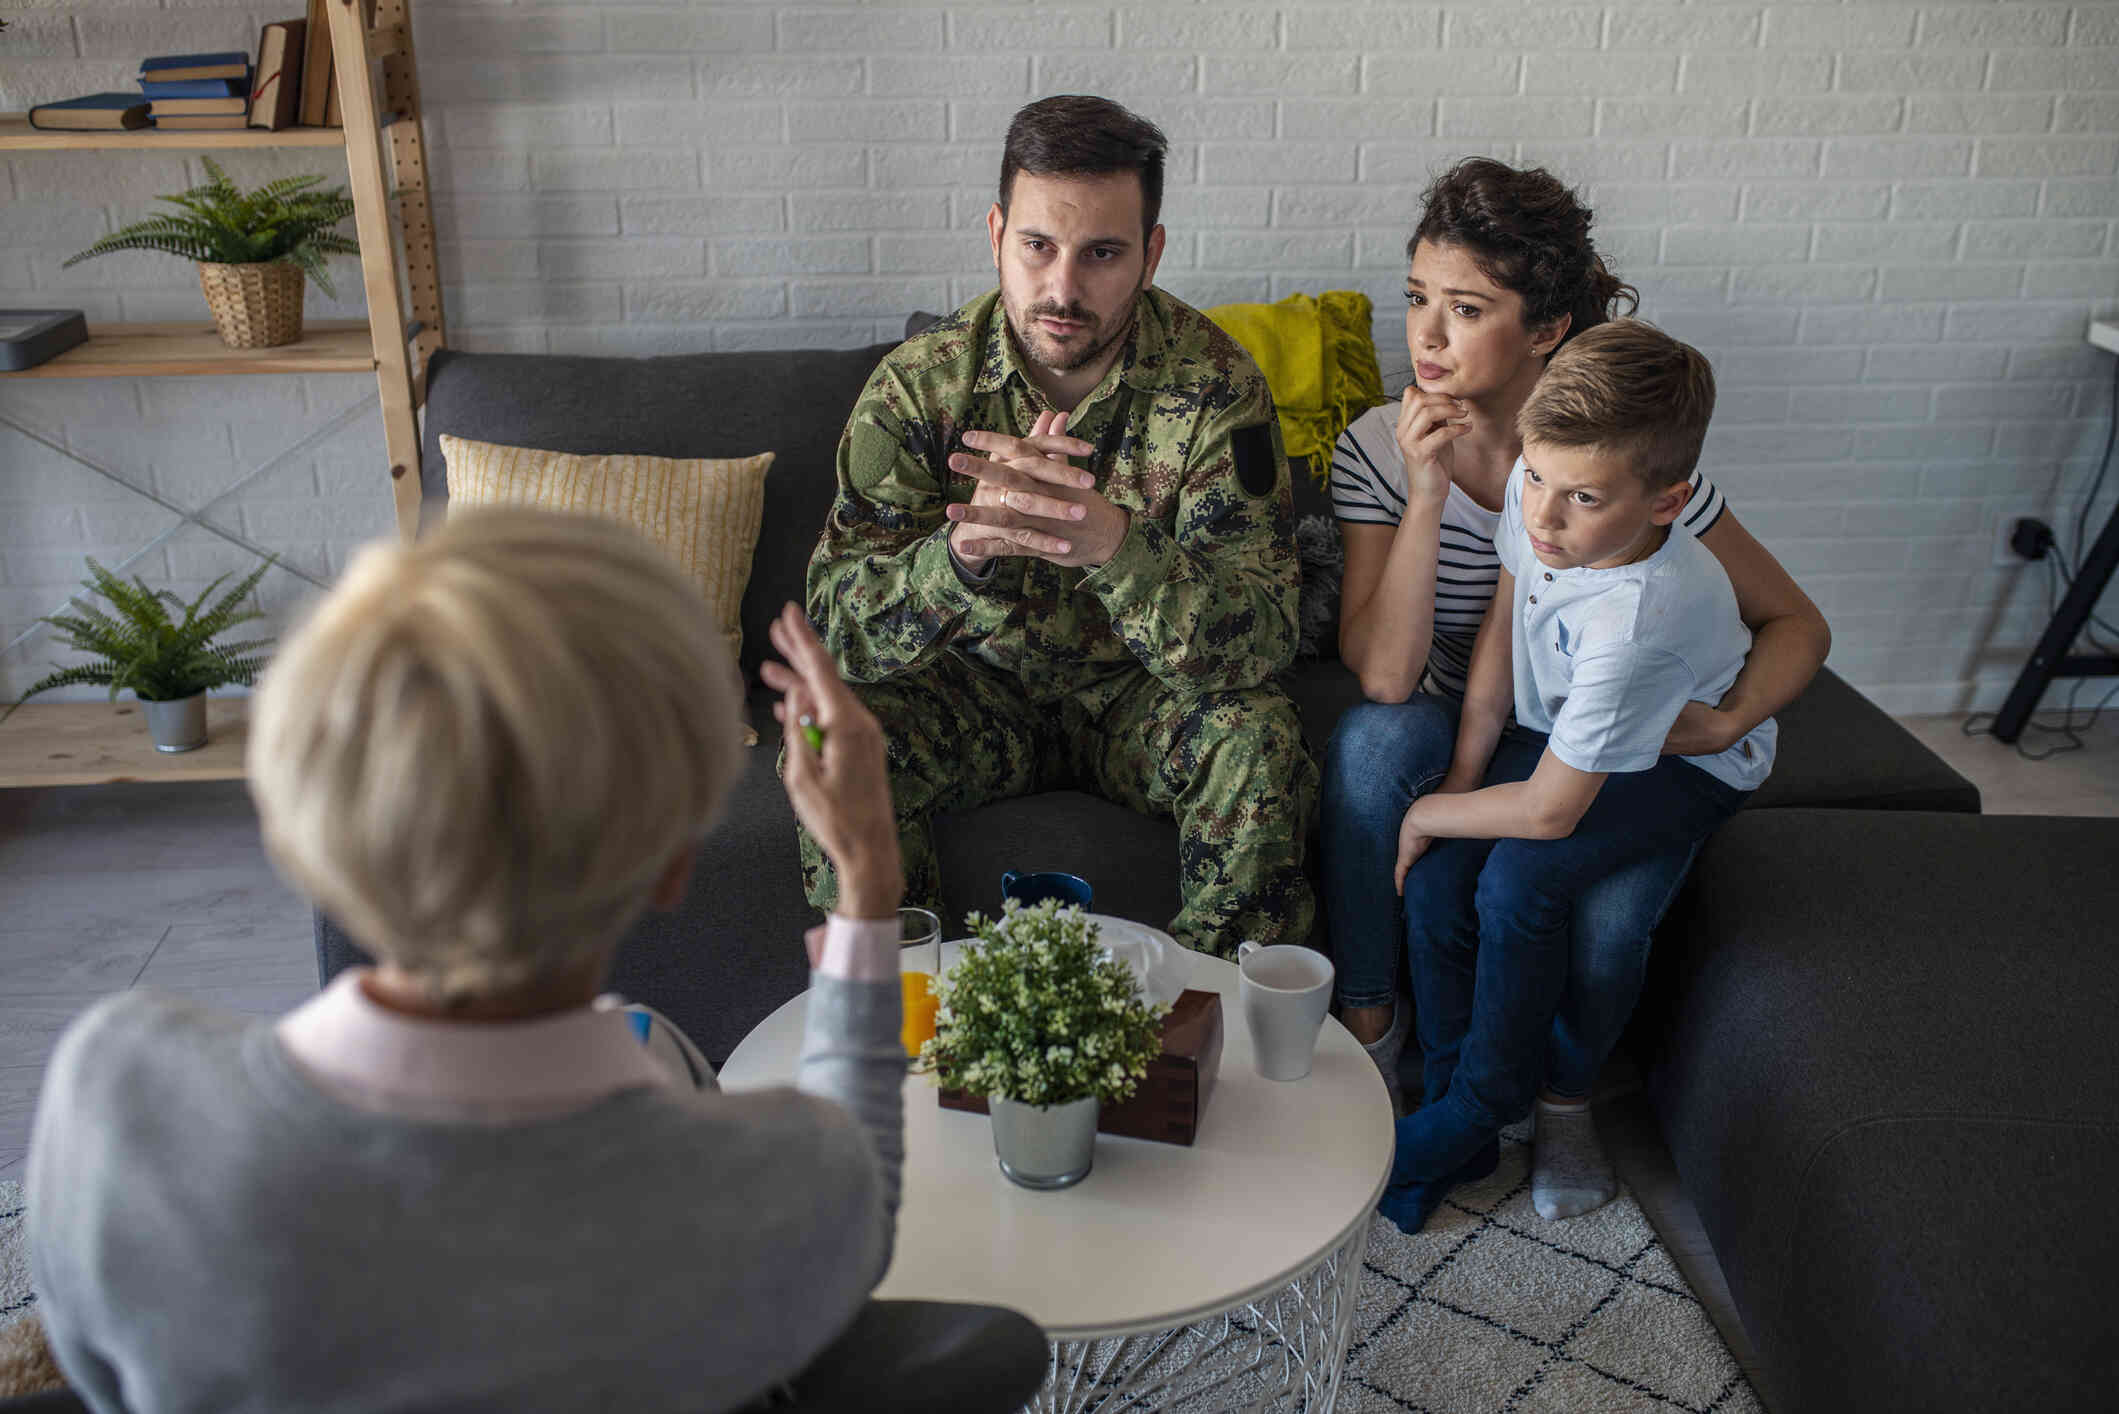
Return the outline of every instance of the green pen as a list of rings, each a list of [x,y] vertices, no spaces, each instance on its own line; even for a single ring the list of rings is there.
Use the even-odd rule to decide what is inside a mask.
[[[798,725],[812,750],[821,753],[825,736],[824,730],[816,722],[811,714],[802,714],[798,719]]]

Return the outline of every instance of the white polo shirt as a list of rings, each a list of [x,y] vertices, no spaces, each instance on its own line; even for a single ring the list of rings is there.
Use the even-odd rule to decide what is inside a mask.
[[[1522,516],[1524,464],[1520,457],[1510,474],[1496,552],[1515,578],[1512,640],[1515,713],[1519,725],[1549,734],[1549,747],[1562,762],[1583,772],[1640,772],[1654,767],[1670,729],[1688,700],[1717,705],[1743,667],[1753,639],[1740,617],[1734,592],[1720,563],[1680,524],[1674,524],[1664,545],[1645,561],[1610,569],[1549,569],[1532,552]],[[1770,717],[1724,753],[1683,758],[1740,791],[1755,790],[1772,770],[1778,727]]]

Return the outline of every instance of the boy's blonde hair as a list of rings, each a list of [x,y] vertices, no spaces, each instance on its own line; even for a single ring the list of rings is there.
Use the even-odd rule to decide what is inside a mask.
[[[615,940],[643,910],[664,867],[706,831],[739,764],[739,699],[719,627],[696,585],[630,528],[584,515],[495,507],[458,512],[416,546],[370,545],[275,657],[254,700],[247,768],[267,847],[279,868],[366,949],[419,978],[441,1002],[489,995],[563,972]]]
[[[1640,320],[1622,317],[1583,331],[1555,353],[1516,419],[1522,440],[1569,448],[1592,448],[1625,458],[1651,492],[1688,479],[1697,463],[1716,397],[1712,365],[1699,351]]]

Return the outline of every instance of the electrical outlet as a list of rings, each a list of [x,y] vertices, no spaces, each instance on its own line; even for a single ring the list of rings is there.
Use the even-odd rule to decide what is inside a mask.
[[[2042,558],[2054,548],[2055,538],[2050,524],[2041,518],[2007,510],[1996,518],[1990,562],[1996,567],[2016,567]]]

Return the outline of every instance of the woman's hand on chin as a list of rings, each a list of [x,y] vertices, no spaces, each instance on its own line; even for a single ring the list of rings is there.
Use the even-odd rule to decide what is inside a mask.
[[[1408,499],[1437,502],[1446,497],[1454,474],[1454,442],[1472,428],[1470,405],[1458,398],[1409,386],[1403,396],[1394,434],[1406,466]]]

